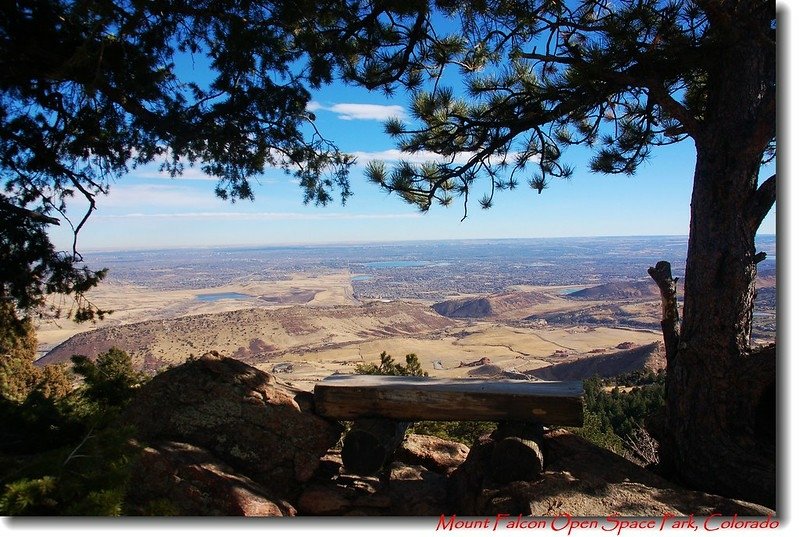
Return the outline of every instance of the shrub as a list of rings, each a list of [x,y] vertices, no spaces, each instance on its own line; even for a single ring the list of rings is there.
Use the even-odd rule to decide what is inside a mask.
[[[126,511],[123,502],[130,472],[130,464],[138,449],[131,441],[133,430],[118,425],[115,419],[147,377],[133,369],[130,357],[120,349],[112,348],[93,362],[82,356],[73,357],[74,371],[83,377],[83,384],[74,390],[63,366],[39,370],[39,380],[21,401],[0,397],[0,418],[5,426],[0,431],[0,463],[4,471],[0,477],[0,515],[120,515]]]
[[[639,439],[646,418],[664,406],[665,402],[665,375],[661,372],[656,373],[640,371],[609,379],[594,377],[584,381],[585,403],[584,426],[574,431],[596,444],[622,455],[629,456],[630,447],[624,439]],[[633,386],[628,390],[620,390],[619,385],[628,387]]]
[[[427,377],[428,373],[422,369],[419,359],[415,354],[409,354],[405,356],[406,365],[397,364],[392,357],[383,351],[380,356],[380,365],[370,364],[358,364],[355,370],[356,374],[379,375],[416,376],[422,376]]]

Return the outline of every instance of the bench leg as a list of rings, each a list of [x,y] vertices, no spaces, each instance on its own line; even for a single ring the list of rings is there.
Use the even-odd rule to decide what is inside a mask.
[[[406,431],[411,424],[410,422],[400,422],[384,419],[360,419],[355,421],[352,427],[345,436],[341,454],[345,472],[360,475],[374,475],[392,460],[394,453],[404,439]]]
[[[540,424],[515,422],[501,422],[492,435],[496,442],[491,457],[491,472],[493,480],[499,483],[506,483],[514,481],[529,481],[538,478],[544,468],[544,458],[541,446],[543,439],[543,428]]]

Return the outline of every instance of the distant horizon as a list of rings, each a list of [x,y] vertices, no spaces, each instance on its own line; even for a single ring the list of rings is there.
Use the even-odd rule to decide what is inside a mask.
[[[222,244],[175,246],[135,246],[120,248],[115,247],[84,249],[77,248],[81,255],[118,253],[137,252],[183,251],[188,250],[241,249],[339,247],[379,245],[393,245],[423,243],[465,243],[519,241],[533,241],[540,240],[545,241],[587,239],[595,239],[676,238],[689,239],[689,234],[644,234],[640,235],[581,235],[534,237],[495,237],[473,238],[428,238],[385,240],[356,240],[350,241],[316,242],[256,243]],[[778,233],[758,233],[755,239],[776,237]]]
[[[654,149],[648,161],[634,176],[597,174],[590,171],[591,148],[571,146],[564,153],[564,162],[575,167],[571,179],[553,181],[541,195],[527,186],[496,194],[491,211],[482,210],[476,200],[492,190],[489,181],[475,181],[467,208],[460,197],[449,207],[435,206],[424,214],[397,195],[388,194],[366,179],[365,168],[370,161],[383,161],[389,166],[401,159],[422,163],[435,157],[426,153],[402,154],[383,127],[387,117],[411,117],[410,97],[403,94],[392,97],[335,82],[314,92],[308,107],[314,112],[317,127],[345,152],[358,158],[350,173],[351,196],[344,205],[335,200],[325,208],[303,204],[302,190],[296,178],[272,168],[251,180],[255,201],[224,201],[213,195],[214,178],[187,164],[183,176],[172,178],[154,163],[136,168],[111,183],[110,193],[97,199],[97,209],[81,230],[78,240],[78,251],[87,252],[226,247],[324,245],[429,240],[461,240],[506,238],[664,236],[686,236],[690,228],[690,212],[696,157],[695,145],[687,141]],[[60,250],[71,250],[74,237],[70,223],[49,228],[51,239]],[[89,207],[77,197],[66,211],[75,226],[83,218]],[[778,232],[776,211],[773,207],[760,226],[764,232]],[[777,164],[772,162],[760,170],[761,180],[775,172]],[[192,76],[206,76],[198,66]]]

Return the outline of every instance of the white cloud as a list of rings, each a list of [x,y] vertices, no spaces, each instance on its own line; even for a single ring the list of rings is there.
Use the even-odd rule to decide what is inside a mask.
[[[152,207],[218,207],[222,201],[216,198],[210,190],[201,192],[191,188],[175,184],[127,184],[111,186],[109,196],[97,200],[100,211],[109,208]]]
[[[392,162],[403,161],[420,164],[427,162],[435,162],[460,164],[464,164],[476,154],[472,152],[465,152],[457,153],[453,156],[445,157],[430,151],[421,151],[412,153],[408,153],[395,149],[390,149],[381,151],[362,151],[348,152],[358,158],[358,163],[362,165],[369,161],[375,160]],[[514,165],[515,159],[518,153],[512,152],[507,155],[508,164]],[[499,164],[499,158],[494,159],[489,158],[489,162],[493,164]],[[537,162],[537,159],[531,158],[530,163]]]
[[[135,171],[130,174],[133,177],[144,179],[154,179],[177,180],[211,181],[216,182],[218,178],[205,174],[202,170],[195,168],[188,168],[180,175],[173,177],[167,172],[163,171],[145,171],[139,172]]]
[[[338,118],[344,120],[369,120],[384,121],[393,117],[403,118],[407,117],[404,107],[397,105],[383,105],[356,103],[338,103],[331,106],[325,106],[316,101],[310,101],[305,109],[312,112],[319,110],[329,111],[338,114]]]
[[[448,162],[452,161],[452,157],[444,157],[431,151],[423,151],[412,153],[403,152],[397,149],[389,149],[389,150],[366,152],[368,151],[358,151],[349,153],[358,158],[358,163],[363,164],[371,160],[389,161],[393,162],[402,160],[408,162],[417,163],[432,162]],[[460,164],[466,163],[469,159],[474,156],[474,153],[457,153],[454,158],[454,162]]]

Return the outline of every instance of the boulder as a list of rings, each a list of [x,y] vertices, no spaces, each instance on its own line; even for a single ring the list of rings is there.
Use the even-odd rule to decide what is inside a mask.
[[[389,470],[388,494],[391,499],[391,509],[389,514],[395,516],[439,516],[443,513],[448,513],[446,477],[440,474],[432,472],[422,466],[414,465],[407,465],[401,462],[393,462]]]
[[[730,516],[774,516],[774,511],[758,505],[685,489],[615,454],[597,446],[570,432],[560,429],[543,434],[543,448],[547,455],[543,472],[535,479],[500,483],[494,477],[493,457],[497,446],[508,439],[495,435],[481,437],[471,449],[465,462],[450,475],[449,498],[454,512],[464,516],[488,516],[504,513],[527,516],[555,516],[565,512],[574,517],[606,517],[610,512],[623,516],[661,516],[664,512],[678,516],[705,516],[714,513]]]
[[[146,515],[157,514],[170,514],[192,516],[293,516],[297,512],[288,502],[275,498],[263,487],[245,476],[238,474],[229,466],[204,449],[187,444],[172,442],[161,442],[144,448],[132,467],[131,484],[126,501],[133,512]]]
[[[332,480],[315,482],[306,487],[297,502],[298,510],[301,515],[325,516],[330,515],[389,515],[392,504],[391,498],[386,494],[383,486],[378,478],[345,475],[341,475]]]
[[[462,443],[445,440],[434,436],[409,434],[399,448],[395,454],[395,459],[411,465],[420,465],[431,471],[448,474],[465,461],[469,451],[468,447]]]
[[[293,500],[300,491],[300,485],[312,477],[320,463],[320,458],[340,439],[341,425],[313,414],[313,394],[299,391],[278,382],[274,376],[236,360],[209,353],[158,375],[142,388],[126,413],[126,420],[136,427],[138,439],[146,441],[167,440],[183,442],[206,449],[237,470],[264,484],[281,497]]]

